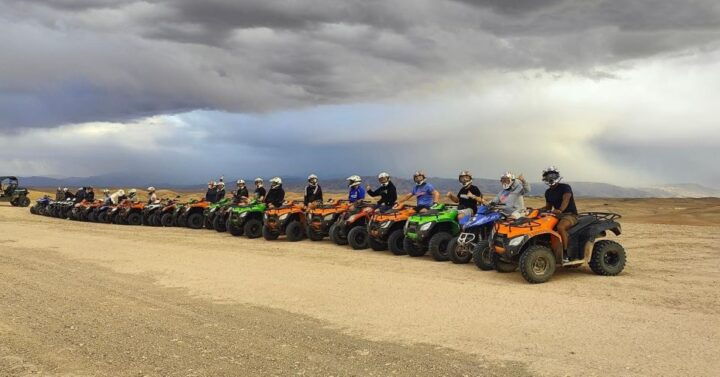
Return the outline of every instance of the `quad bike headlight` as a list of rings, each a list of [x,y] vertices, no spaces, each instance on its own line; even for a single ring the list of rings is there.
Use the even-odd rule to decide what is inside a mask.
[[[269,217],[267,213],[266,212],[263,216],[264,221],[267,221]]]
[[[326,215],[324,218],[325,221],[332,221],[334,219],[334,215],[332,214],[328,214],[330,215]]]
[[[527,236],[520,236],[518,237],[512,238],[508,243],[509,246],[516,247],[523,243],[525,241],[526,237]]]
[[[429,222],[427,223],[422,225],[419,230],[422,232],[426,231],[430,229],[434,223],[435,222]]]
[[[284,214],[280,216],[279,219],[281,221],[283,221],[288,218],[289,214]]]
[[[246,217],[248,213],[249,212],[243,212],[241,213],[240,213],[239,217],[242,218]]]
[[[383,222],[380,226],[382,228],[386,228],[390,227],[390,226],[392,223],[392,221],[387,221]]]

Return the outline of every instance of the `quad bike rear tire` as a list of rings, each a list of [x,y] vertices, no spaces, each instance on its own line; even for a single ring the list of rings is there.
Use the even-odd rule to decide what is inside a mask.
[[[229,233],[233,236],[242,236],[244,233],[244,226],[238,226],[233,223],[231,218],[229,216],[227,221],[225,225],[228,233]]]
[[[88,213],[87,217],[87,221],[92,222],[96,222],[97,220],[96,213],[94,210],[90,210]]]
[[[495,269],[495,264],[493,258],[494,253],[491,249],[488,241],[484,240],[480,240],[476,245],[473,250],[472,255],[473,260],[476,266],[480,269],[484,271],[489,271]]]
[[[142,216],[140,213],[136,212],[132,212],[126,217],[125,222],[129,225],[137,226],[142,224]]]
[[[336,224],[332,224],[329,230],[329,236],[330,238],[335,244],[343,246],[348,244],[348,242],[347,238],[342,236],[342,231],[338,225]]]
[[[227,227],[226,226],[227,222],[224,220],[224,216],[216,215],[215,215],[213,219],[213,229],[217,231],[218,232],[223,232],[227,231]]]
[[[23,196],[23,197],[18,198],[17,202],[19,207],[28,207],[30,204],[30,200],[27,196]]]
[[[595,243],[589,263],[591,270],[598,275],[609,276],[615,276],[622,272],[626,263],[626,253],[621,244],[611,240],[601,240]]]
[[[37,214],[36,208],[37,207],[33,206],[31,207],[30,208],[30,213],[33,214]]]
[[[173,213],[164,213],[160,218],[160,222],[161,226],[166,227],[170,227],[174,225],[173,217]]]
[[[108,216],[107,211],[102,211],[104,212],[100,212],[97,217],[97,222],[103,223],[107,223],[109,221],[107,220]]]
[[[425,255],[428,251],[423,247],[418,245],[406,236],[403,240],[403,249],[405,250],[406,254],[412,257],[421,257]]]
[[[194,229],[201,229],[203,225],[204,220],[204,216],[200,213],[193,213],[188,216],[186,221],[187,227]]]
[[[252,239],[261,237],[263,234],[263,229],[264,227],[261,221],[257,219],[251,219],[247,220],[244,226],[244,232],[245,236]]]
[[[214,224],[212,220],[207,216],[203,216],[203,224],[204,228],[212,230],[214,230]],[[214,219],[215,215],[214,217],[213,215],[213,221]]]
[[[509,273],[514,272],[518,268],[517,264],[504,261],[500,259],[500,255],[494,252],[492,253],[493,263],[496,271],[502,273]]]
[[[368,240],[369,236],[367,230],[364,226],[355,226],[349,231],[347,238],[349,245],[355,250],[363,250],[369,248]]]
[[[448,247],[450,242],[453,238],[452,234],[442,231],[432,236],[429,242],[429,250],[432,256],[435,261],[443,262],[449,260],[449,254]]]
[[[388,249],[395,255],[406,255],[407,253],[404,248],[404,238],[405,240],[404,232],[401,228],[392,232],[388,237]]]
[[[520,272],[527,282],[533,284],[546,283],[553,275],[556,268],[556,263],[555,256],[551,249],[543,245],[534,245],[527,248],[520,258],[519,265]]]
[[[473,250],[468,251],[466,250],[460,250],[459,240],[456,236],[451,242],[448,247],[449,255],[450,260],[455,264],[466,264],[470,262],[473,258]]]
[[[278,239],[280,234],[271,230],[268,226],[263,226],[262,229],[262,235],[265,240],[271,241],[276,240]]]
[[[313,241],[320,241],[324,239],[324,236],[320,233],[316,231],[310,226],[308,226],[306,232],[308,236],[309,239]]]
[[[388,243],[377,239],[371,236],[368,236],[368,245],[375,251],[384,251],[388,249]]]
[[[305,238],[305,230],[300,222],[301,221],[291,221],[287,226],[285,232],[287,240],[291,242],[295,242],[300,241]]]

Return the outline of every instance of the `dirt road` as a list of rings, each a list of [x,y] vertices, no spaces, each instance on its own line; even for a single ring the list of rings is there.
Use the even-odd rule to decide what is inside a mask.
[[[427,258],[396,257],[384,252],[359,252],[327,243],[249,240],[205,230],[148,228],[74,222],[29,215],[27,209],[0,207],[0,375],[25,375],[40,371],[52,375],[173,375],[206,376],[229,375],[557,375],[590,376],[676,375],[715,376],[720,370],[720,272],[719,227],[672,226],[628,223],[621,239],[630,254],[627,270],[619,277],[599,277],[584,269],[561,271],[546,285],[528,285],[519,275],[480,271],[473,266],[434,262]]]

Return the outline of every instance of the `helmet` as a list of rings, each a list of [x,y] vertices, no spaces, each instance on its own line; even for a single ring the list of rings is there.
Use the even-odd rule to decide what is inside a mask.
[[[236,181],[236,183],[238,186],[243,185],[245,185],[245,181],[241,179],[240,179]]]
[[[312,174],[308,176],[308,182],[313,185],[317,184],[318,180],[318,179],[317,175],[313,174]]]
[[[378,180],[381,184],[385,184],[389,181],[390,177],[390,175],[386,172],[381,172],[378,176]]]
[[[264,182],[263,179],[258,177],[259,178],[257,178],[253,181],[257,184],[258,183],[262,184]]]
[[[103,192],[105,194],[107,194],[111,191],[108,189],[104,189]]]
[[[66,188],[65,186],[62,190],[63,192],[67,192],[68,190],[67,186]]]
[[[226,186],[224,185],[226,184],[222,181],[218,182],[217,181],[217,186],[222,187]]]
[[[413,175],[413,179],[416,184],[419,185],[423,184],[425,182],[426,176],[424,171],[418,170],[420,171],[416,171]]]
[[[348,186],[350,187],[354,187],[359,186],[362,182],[362,180],[360,176],[356,175],[352,175],[346,179],[348,182]]]
[[[131,196],[131,197],[136,195],[137,194],[137,190],[133,188],[128,191],[128,195]]]
[[[469,170],[464,170],[460,172],[458,178],[459,182],[463,184],[463,186],[469,186],[472,182],[472,175]],[[466,181],[463,181],[463,177],[467,177],[470,178]]]
[[[503,189],[506,190],[510,188],[515,180],[515,175],[510,172],[505,172],[500,178],[501,184]]]
[[[123,196],[125,195],[125,191],[121,189],[117,191],[118,196]]]
[[[148,193],[149,192],[153,192],[156,191],[155,187],[151,187],[153,186],[147,188]]]
[[[270,178],[271,187],[275,187],[281,185],[282,183],[282,181],[280,177],[275,177],[271,179]]]
[[[557,168],[553,166],[551,166],[543,170],[542,179],[548,186],[552,186],[560,182],[562,179],[559,172]]]

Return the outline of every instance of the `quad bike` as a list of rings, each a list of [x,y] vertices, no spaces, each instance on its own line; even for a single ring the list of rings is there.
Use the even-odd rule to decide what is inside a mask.
[[[41,215],[45,215],[45,213],[48,207],[53,201],[48,195],[46,195],[41,198],[36,200],[36,204],[30,207],[30,211],[32,214]]]
[[[265,204],[258,201],[254,200],[247,204],[235,206],[230,208],[226,225],[227,231],[234,236],[242,236],[243,234],[249,238],[258,238],[262,236],[263,228],[263,220],[265,211],[267,208]]]
[[[209,204],[209,206],[204,209],[203,216],[203,220],[204,218],[203,224],[206,229],[214,229],[214,218],[220,209],[225,207],[232,203],[232,198],[224,198],[219,201],[214,203]]]
[[[175,200],[170,200],[165,203],[163,207],[159,209],[157,213],[157,217],[161,226],[165,227],[176,226],[176,210],[184,205]]]
[[[429,249],[434,260],[439,261],[447,261],[449,257],[448,247],[452,239],[460,233],[460,226],[457,220],[458,211],[456,206],[441,204],[436,204],[425,212],[418,213],[409,218],[405,225],[405,237],[403,246],[406,253],[413,257],[417,257],[425,255]]]
[[[93,205],[103,202],[101,201],[94,201],[82,200],[74,205],[70,213],[69,217],[71,220],[82,221],[89,221],[88,216],[91,211]]]
[[[159,201],[160,202],[145,205],[145,206],[142,212],[142,224],[149,226],[161,226],[163,225],[161,221],[164,214],[163,210],[175,201],[168,199],[163,199]],[[169,214],[169,217],[172,218],[172,214]]]
[[[144,202],[133,202],[129,200],[125,200],[119,205],[120,209],[117,213],[114,218],[114,224],[133,225],[141,225],[143,217],[143,211],[145,207],[146,203]]]
[[[347,200],[342,200],[334,201],[330,198],[326,203],[320,204],[307,211],[307,221],[308,225],[306,231],[308,238],[314,241],[318,241],[322,240],[329,235],[329,230],[334,223],[349,209],[350,205]]]
[[[329,236],[332,241],[339,245],[345,245],[349,244],[355,250],[368,249],[368,237],[367,224],[374,211],[374,206],[367,201],[353,203],[350,208],[345,212],[339,218],[329,229]]]
[[[267,240],[275,240],[281,235],[285,234],[288,241],[295,242],[302,240],[306,235],[306,216],[301,202],[294,201],[285,203],[281,206],[276,208],[266,209],[264,216],[264,222],[262,231],[263,237]]]
[[[404,238],[404,227],[407,220],[416,213],[415,209],[410,206],[403,206],[398,209],[391,209],[375,213],[370,220],[367,227],[369,236],[368,243],[373,250],[380,251],[388,249],[395,255],[402,255],[406,254],[403,246]]]
[[[97,214],[99,209],[105,205],[105,200],[97,200],[90,204],[86,210],[86,217],[87,221],[93,222],[97,222]]]
[[[475,214],[462,224],[462,231],[458,237],[452,239],[448,247],[449,257],[452,262],[458,264],[464,264],[469,262],[473,257],[477,267],[483,270],[490,270],[494,269],[489,246],[489,241],[494,234],[494,223],[506,217],[493,207],[479,205]]]
[[[227,232],[227,222],[231,211],[239,206],[239,204],[232,202],[228,204],[217,209],[212,217],[212,229],[218,232]]]
[[[176,207],[175,214],[175,226],[188,227],[194,229],[200,229],[203,227],[204,219],[203,212],[211,203],[203,198],[200,200],[194,200],[188,203]]]
[[[501,272],[510,272],[519,267],[522,276],[530,283],[544,283],[550,279],[558,266],[565,267],[577,267],[587,263],[592,271],[599,275],[612,276],[619,274],[624,268],[626,261],[626,253],[623,247],[615,241],[604,239],[609,231],[617,235],[621,235],[621,225],[616,221],[622,216],[614,213],[590,212],[578,214],[578,223],[569,229],[569,249],[564,252],[560,235],[554,230],[559,220],[554,214],[534,210],[529,217],[497,223],[495,235],[493,239],[493,256],[496,269]]]
[[[103,223],[112,223],[115,215],[116,215],[118,210],[118,206],[114,204],[103,204],[96,209],[94,217],[96,222]]]
[[[72,210],[75,204],[74,200],[70,199],[71,200],[67,200],[57,201],[52,203],[52,208],[50,214],[51,216],[59,218],[66,219],[69,217]]]
[[[19,183],[18,178],[11,176],[0,177],[0,198],[0,202],[10,202],[11,205],[17,207],[28,207],[31,202],[28,196],[29,193],[27,188],[19,187]]]

